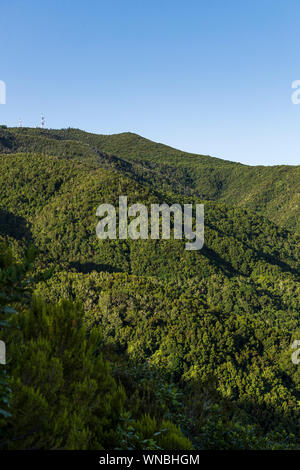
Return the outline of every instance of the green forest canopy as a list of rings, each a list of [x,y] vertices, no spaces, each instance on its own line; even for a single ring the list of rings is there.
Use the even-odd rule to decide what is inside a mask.
[[[7,448],[116,448],[210,449],[237,448],[299,448],[300,367],[291,362],[291,342],[300,338],[299,237],[299,197],[300,167],[250,167],[205,156],[187,154],[129,133],[110,136],[93,135],[77,130],[6,129],[0,130],[0,209],[2,318],[10,325],[0,331],[8,345],[8,356],[16,359],[8,363],[5,384],[13,390],[9,396],[3,388],[3,413],[11,413],[3,419],[0,446]],[[205,247],[199,252],[186,252],[183,241],[131,240],[101,241],[96,238],[96,208],[103,202],[117,204],[119,194],[126,194],[130,204],[138,202],[148,205],[154,202],[203,202],[205,206]],[[28,261],[28,247],[35,252],[34,261]],[[18,315],[10,314],[8,307],[18,310]],[[99,394],[106,398],[104,409]]]

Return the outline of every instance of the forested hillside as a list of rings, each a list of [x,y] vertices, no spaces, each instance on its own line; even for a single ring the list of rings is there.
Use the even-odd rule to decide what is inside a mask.
[[[300,166],[286,166],[282,157],[283,165],[270,167],[262,166],[253,167],[223,160],[204,155],[189,154],[151,141],[132,133],[126,133],[111,135],[99,135],[87,133],[76,129],[55,130],[25,129],[0,129],[0,152],[37,151],[49,154],[92,159],[99,165],[118,168],[129,173],[133,178],[149,184],[156,190],[197,197],[203,199],[224,202],[228,205],[248,208],[262,214],[279,225],[300,233],[300,219],[299,215],[300,205]]]
[[[291,362],[291,343],[300,338],[300,216],[300,167],[250,167],[206,156],[188,154],[129,133],[110,136],[95,135],[76,130],[7,129],[0,128],[0,251],[1,333],[7,345],[9,361],[2,387],[0,448],[133,449],[272,449],[300,448],[300,367]],[[186,251],[183,240],[99,240],[96,236],[96,208],[103,203],[118,205],[118,195],[128,195],[128,203],[205,203],[205,244],[201,251]]]

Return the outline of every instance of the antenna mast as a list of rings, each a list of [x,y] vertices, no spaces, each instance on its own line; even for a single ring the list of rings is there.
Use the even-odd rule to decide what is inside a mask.
[[[22,128],[22,121],[23,120],[19,119],[19,128]]]
[[[42,112],[41,119],[41,128],[44,129],[45,125],[45,118],[43,113]]]

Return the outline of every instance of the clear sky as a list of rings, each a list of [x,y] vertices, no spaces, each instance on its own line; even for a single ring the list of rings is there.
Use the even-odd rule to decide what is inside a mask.
[[[291,104],[292,82],[300,78],[299,36],[300,32],[300,0],[85,0],[0,0],[0,80],[5,81],[7,88],[7,104],[0,106],[0,122],[14,127],[22,117],[24,127],[39,124],[41,111],[45,113],[47,128],[76,127],[93,132],[107,134],[130,131],[183,150],[211,155],[248,164],[300,164],[300,105]]]

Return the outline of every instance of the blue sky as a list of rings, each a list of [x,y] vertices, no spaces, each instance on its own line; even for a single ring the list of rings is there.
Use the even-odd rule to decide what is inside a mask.
[[[1,55],[0,80],[5,81],[7,88],[7,104],[0,106],[0,122],[14,127],[22,117],[24,127],[39,124],[41,111],[45,113],[47,128],[76,127],[93,132],[107,134],[130,131],[183,150],[211,155],[248,164],[300,164],[300,105],[291,104],[292,82],[300,78],[299,34],[300,28],[300,2],[296,0],[181,0],[105,0],[70,1],[0,0],[0,27]]]

